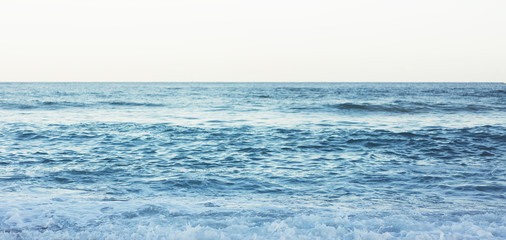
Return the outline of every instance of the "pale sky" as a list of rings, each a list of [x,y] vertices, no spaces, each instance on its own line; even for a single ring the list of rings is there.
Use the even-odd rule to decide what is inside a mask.
[[[350,0],[346,1],[328,0],[146,0],[0,0],[0,81],[233,81],[312,81],[316,82],[391,81],[463,81],[506,82],[506,0]]]

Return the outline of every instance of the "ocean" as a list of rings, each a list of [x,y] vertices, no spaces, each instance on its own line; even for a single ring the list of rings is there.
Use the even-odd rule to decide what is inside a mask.
[[[0,83],[0,239],[288,239],[506,239],[506,84],[500,83]]]

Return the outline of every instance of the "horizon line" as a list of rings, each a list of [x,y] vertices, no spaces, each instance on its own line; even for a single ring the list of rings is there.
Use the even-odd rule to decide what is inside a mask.
[[[506,82],[496,81],[483,82],[473,81],[0,81],[0,83],[501,83],[506,84]]]

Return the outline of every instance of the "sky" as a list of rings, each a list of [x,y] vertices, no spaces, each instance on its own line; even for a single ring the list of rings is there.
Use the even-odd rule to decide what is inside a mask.
[[[246,81],[309,82],[506,82],[506,0],[356,0],[350,1],[328,0],[83,0],[0,0],[0,81],[152,81],[175,82],[196,81],[241,82]]]

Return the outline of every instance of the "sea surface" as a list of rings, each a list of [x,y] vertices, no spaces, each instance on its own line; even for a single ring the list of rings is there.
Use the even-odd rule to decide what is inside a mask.
[[[0,239],[287,239],[506,239],[506,84],[499,83],[101,83],[0,83]]]

